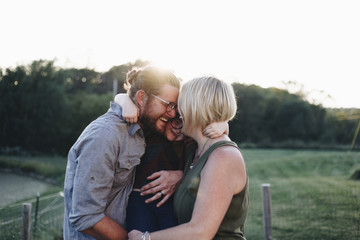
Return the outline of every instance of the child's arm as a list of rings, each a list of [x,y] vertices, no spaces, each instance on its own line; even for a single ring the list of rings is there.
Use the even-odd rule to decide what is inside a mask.
[[[123,119],[127,122],[132,123],[136,123],[138,120],[139,110],[138,108],[127,94],[121,93],[119,94],[117,94],[114,99],[114,102],[118,104],[122,107],[122,113]]]
[[[212,123],[205,127],[205,128],[203,131],[203,135],[210,138],[215,138],[219,137],[224,134],[228,135],[229,133],[229,126],[227,122],[214,122],[216,123]]]

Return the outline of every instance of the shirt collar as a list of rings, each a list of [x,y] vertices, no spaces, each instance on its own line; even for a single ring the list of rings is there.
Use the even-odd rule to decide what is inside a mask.
[[[128,126],[128,133],[132,136],[134,136],[138,131],[138,133],[141,137],[145,136],[143,134],[143,132],[139,124],[135,123],[134,124],[128,123],[127,122]],[[114,112],[112,113],[119,117],[122,122],[125,122],[122,116],[122,109],[120,105],[113,102],[110,102],[110,107],[109,111]]]

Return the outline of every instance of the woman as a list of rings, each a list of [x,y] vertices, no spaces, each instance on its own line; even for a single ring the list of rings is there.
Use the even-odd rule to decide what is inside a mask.
[[[153,232],[141,232],[133,229],[128,235],[130,240],[149,239],[155,240],[184,239],[245,239],[244,232],[244,225],[248,209],[249,199],[248,179],[244,160],[236,144],[226,135],[213,139],[206,137],[202,134],[202,129],[213,122],[228,121],[234,117],[236,112],[236,100],[232,87],[224,82],[213,77],[200,77],[185,83],[180,92],[178,100],[180,113],[183,119],[182,133],[196,140],[196,144],[189,147],[185,157],[187,161],[183,179],[176,192],[174,202],[175,212],[180,225],[165,230]]]
[[[129,201],[127,209],[127,230],[154,231],[165,229],[177,225],[177,220],[174,213],[173,206],[173,197],[168,195],[166,191],[161,191],[153,195],[141,195],[141,189],[157,177],[159,172],[164,170],[169,171],[181,171],[181,176],[184,168],[183,153],[185,142],[192,141],[188,138],[185,139],[181,132],[182,122],[178,113],[175,118],[168,120],[163,133],[152,132],[145,135],[146,146],[144,155],[141,158],[141,162],[137,167],[133,190],[129,197]],[[121,106],[123,111],[122,115],[125,120],[132,123],[137,122],[137,115],[138,111],[133,103],[127,94],[118,94],[115,98],[115,102]],[[225,122],[212,124],[206,127],[204,133],[211,137],[217,137],[228,132],[228,124]]]

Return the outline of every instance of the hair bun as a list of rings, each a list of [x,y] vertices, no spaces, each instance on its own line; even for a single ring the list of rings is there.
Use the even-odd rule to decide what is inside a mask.
[[[131,86],[135,80],[136,80],[138,75],[140,71],[140,69],[135,67],[133,68],[132,69],[132,70],[127,73],[127,81]]]

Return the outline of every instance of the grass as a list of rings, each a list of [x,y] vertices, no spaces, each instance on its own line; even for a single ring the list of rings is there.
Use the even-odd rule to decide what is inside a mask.
[[[247,239],[264,239],[262,217],[262,204],[261,183],[271,183],[272,221],[273,239],[360,239],[360,181],[351,180],[350,176],[355,170],[360,168],[360,152],[332,151],[277,150],[270,150],[252,149],[243,151],[250,180],[250,191],[251,197],[249,213],[245,227]]]
[[[5,169],[9,169],[15,172],[18,172],[29,175],[36,178],[47,181],[54,184],[58,185],[62,185],[64,180],[64,174],[66,169],[66,165],[67,159],[64,157],[45,156],[31,157],[6,156],[5,156],[0,156],[0,168]]]
[[[305,240],[312,239],[360,239],[360,181],[349,178],[355,171],[360,169],[360,152],[334,151],[263,149],[244,149],[243,152],[250,181],[250,207],[245,229],[247,239],[254,240],[264,239],[262,216],[262,202],[261,183],[271,183],[271,197],[272,229],[273,240],[288,239]],[[11,168],[23,171],[32,171],[36,174],[55,179],[59,183],[63,182],[66,165],[66,158],[56,157],[32,157],[28,158],[18,157],[8,157],[0,156],[0,168]]]

